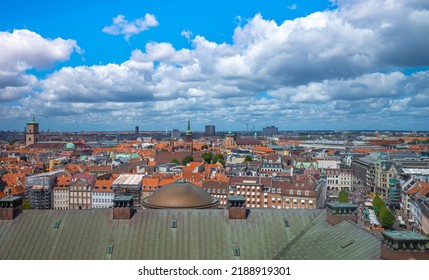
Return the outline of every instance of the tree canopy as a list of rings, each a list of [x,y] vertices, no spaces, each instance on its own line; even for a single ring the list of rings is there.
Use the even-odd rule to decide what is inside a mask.
[[[379,213],[381,208],[381,207],[385,206],[383,199],[382,200],[378,194],[377,193],[373,200],[373,205],[377,213]]]
[[[171,161],[171,163],[174,163],[179,164],[179,161],[175,158],[174,157]]]
[[[339,202],[349,202],[348,195],[348,193],[346,191],[342,190],[341,192],[340,190],[339,197]]]
[[[385,228],[391,228],[395,222],[395,217],[387,207],[383,205],[380,209],[379,212],[379,218],[381,225]]]
[[[202,156],[203,160],[207,163],[211,163],[213,157],[213,153],[211,152],[204,152]]]
[[[189,155],[185,157],[182,161],[182,165],[185,166],[190,162],[193,161],[193,157]]]
[[[249,155],[247,155],[244,160],[245,163],[251,161],[252,161],[252,157]]]
[[[212,162],[213,164],[218,162],[220,159],[224,160],[223,156],[220,154],[215,154],[212,158]]]

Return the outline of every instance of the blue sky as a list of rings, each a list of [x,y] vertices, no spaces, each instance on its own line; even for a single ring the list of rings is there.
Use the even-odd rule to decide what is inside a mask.
[[[7,1],[0,11],[0,130],[21,130],[32,114],[36,115],[43,130],[74,131],[87,130],[132,130],[136,124],[143,130],[184,129],[189,116],[194,130],[203,130],[205,124],[214,124],[218,130],[245,130],[247,126],[261,130],[263,126],[276,125],[282,130],[332,129],[427,130],[429,98],[429,4],[423,0],[255,1],[236,1],[129,1],[75,1],[59,5],[57,1]]]

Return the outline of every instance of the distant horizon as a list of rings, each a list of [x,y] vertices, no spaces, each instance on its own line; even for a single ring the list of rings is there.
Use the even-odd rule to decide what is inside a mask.
[[[292,132],[332,132],[336,133],[353,132],[363,132],[361,133],[369,132],[373,133],[377,132],[382,133],[393,133],[397,132],[404,133],[429,133],[429,130],[398,130],[376,129],[363,129],[365,130],[355,129],[344,130],[336,129],[329,130],[323,129],[307,129],[287,130],[283,130],[279,129],[278,131],[279,133]],[[51,131],[44,130],[40,130],[40,133],[126,133],[135,134],[135,130],[91,130],[69,131],[65,131],[49,130]],[[262,132],[262,130],[254,130],[250,131],[240,130],[216,130],[215,134],[220,133],[226,133],[230,132],[237,133],[247,133]],[[166,133],[166,130],[143,130],[139,129],[139,134],[142,133],[152,132],[155,133]],[[24,133],[24,130],[0,130],[4,132],[20,132]],[[205,130],[192,130],[191,128],[192,133],[205,133]],[[182,133],[186,133],[186,129],[182,130],[177,130]],[[173,130],[168,130],[167,133],[173,132]],[[263,135],[257,135],[260,136],[265,136]]]
[[[160,127],[185,128],[187,118],[191,119],[193,130],[200,130],[208,123],[218,124],[218,131],[249,131],[245,127],[259,129],[274,124],[281,130],[374,130],[427,131],[429,121],[429,38],[429,4],[427,0],[402,1],[398,0],[311,1],[273,0],[268,3],[261,0],[200,2],[186,0],[178,2],[162,0],[136,1],[76,1],[61,6],[52,0],[38,1],[19,0],[3,2],[0,18],[0,130],[16,130],[24,127],[26,121],[36,115],[45,130],[60,131],[118,131],[138,125],[143,130],[154,131]]]

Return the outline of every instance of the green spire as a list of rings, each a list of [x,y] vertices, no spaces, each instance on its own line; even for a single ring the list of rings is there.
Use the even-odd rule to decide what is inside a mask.
[[[192,134],[190,128],[190,121],[188,117],[188,121],[186,135],[191,135]]]

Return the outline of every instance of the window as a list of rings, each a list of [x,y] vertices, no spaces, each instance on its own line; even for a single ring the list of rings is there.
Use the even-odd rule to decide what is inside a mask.
[[[292,195],[293,195],[293,190],[289,190],[289,194]]]
[[[301,195],[301,191],[299,189],[297,192],[297,195]]]
[[[305,191],[305,195],[308,196],[309,195],[309,191]]]

